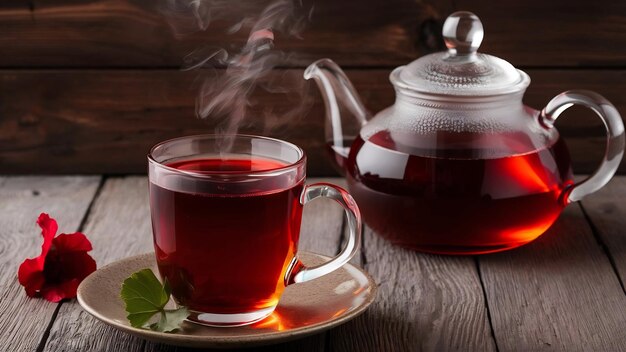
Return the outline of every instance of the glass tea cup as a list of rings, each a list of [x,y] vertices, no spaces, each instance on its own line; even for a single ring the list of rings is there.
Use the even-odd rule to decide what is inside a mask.
[[[175,302],[189,308],[191,314],[188,319],[197,323],[214,326],[237,326],[250,324],[265,318],[273,312],[286,286],[315,279],[336,270],[349,261],[359,248],[361,230],[361,217],[354,199],[344,190],[336,186],[324,183],[305,185],[306,157],[302,149],[293,144],[276,139],[247,135],[236,135],[224,137],[213,135],[199,135],[168,140],[154,146],[149,155],[150,204],[156,259],[161,277],[169,282]],[[311,268],[298,261],[298,244],[303,206],[310,201],[321,197],[333,199],[344,208],[349,228],[349,238],[340,254],[326,263]],[[228,152],[220,151],[226,137],[231,145]]]

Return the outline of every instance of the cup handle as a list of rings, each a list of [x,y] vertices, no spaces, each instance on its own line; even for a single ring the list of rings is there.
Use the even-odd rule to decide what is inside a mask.
[[[597,170],[590,176],[584,180],[575,184],[568,189],[568,193],[565,199],[566,203],[575,202],[603,187],[612,177],[615,173],[622,159],[625,141],[624,130],[624,126],[620,115],[614,106],[602,96],[594,92],[583,90],[571,90],[562,93],[553,98],[539,114],[539,121],[542,126],[549,129],[553,128],[553,124],[561,113],[575,104],[584,106],[595,112],[600,118],[604,124],[607,132],[607,142],[604,156]]]
[[[287,271],[285,278],[286,285],[296,283],[301,283],[315,279],[327,274],[339,268],[348,262],[357,252],[360,246],[362,225],[360,212],[352,196],[345,190],[337,186],[325,183],[318,183],[306,186],[301,196],[300,201],[304,205],[313,200],[320,197],[330,198],[338,203],[344,208],[349,230],[349,237],[347,242],[341,252],[335,257],[329,261],[320,265],[308,267],[303,264],[296,258],[292,261],[292,265]]]

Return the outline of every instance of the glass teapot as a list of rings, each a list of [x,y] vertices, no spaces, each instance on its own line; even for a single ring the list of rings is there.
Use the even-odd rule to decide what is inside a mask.
[[[336,164],[346,176],[350,191],[358,203],[366,223],[376,232],[396,244],[421,251],[448,254],[478,254],[506,250],[526,244],[544,233],[557,218],[566,205],[598,190],[613,176],[622,158],[624,147],[624,128],[620,115],[612,104],[596,93],[579,90],[567,91],[553,98],[541,112],[522,104],[522,97],[530,81],[529,76],[502,59],[477,52],[484,33],[480,19],[470,12],[456,12],[446,19],[442,31],[448,51],[428,55],[395,69],[389,76],[396,93],[395,103],[371,118],[344,72],[330,59],[321,59],[305,69],[305,79],[314,78],[322,92],[327,112],[327,146]],[[607,133],[607,144],[603,160],[595,173],[581,182],[574,183],[568,149],[553,124],[561,113],[574,104],[584,105],[594,111],[604,123]]]

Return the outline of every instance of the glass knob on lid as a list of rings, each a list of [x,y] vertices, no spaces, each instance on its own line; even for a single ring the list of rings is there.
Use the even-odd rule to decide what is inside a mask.
[[[508,94],[523,91],[530,82],[529,77],[506,61],[493,56],[477,52],[484,37],[483,25],[480,20],[475,14],[465,11],[460,11],[452,14],[447,18],[443,26],[443,37],[448,50],[424,56],[405,66],[397,68],[391,75],[391,80],[393,84],[409,93],[417,94],[421,93],[430,94],[425,98],[450,100],[450,96],[490,96]]]
[[[468,55],[476,53],[484,37],[484,32],[482,23],[477,16],[470,12],[461,11],[451,14],[446,20],[443,27],[443,37],[450,56],[448,57],[454,57],[457,55]]]

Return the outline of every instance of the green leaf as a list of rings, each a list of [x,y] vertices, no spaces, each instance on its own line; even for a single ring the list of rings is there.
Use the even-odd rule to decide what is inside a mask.
[[[164,308],[170,298],[171,291],[167,279],[163,286],[154,274],[151,269],[144,269],[132,274],[122,283],[121,296],[126,305],[127,317],[132,326],[140,328],[146,327],[153,316],[159,312],[161,316],[159,322],[148,325],[152,330],[168,332],[178,329],[180,325],[188,315],[188,310],[184,307],[173,310],[165,310]]]
[[[165,310],[161,312],[161,316],[158,322],[150,325],[150,328],[153,330],[163,332],[172,332],[180,328],[180,326],[185,319],[189,316],[189,312],[186,307],[181,307],[174,310]]]

